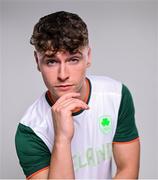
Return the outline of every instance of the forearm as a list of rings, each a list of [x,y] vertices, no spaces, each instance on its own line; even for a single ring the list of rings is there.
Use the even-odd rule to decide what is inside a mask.
[[[71,152],[71,143],[67,142],[55,142],[53,147],[51,159],[50,166],[49,170],[48,179],[75,179],[74,173],[73,162]]]

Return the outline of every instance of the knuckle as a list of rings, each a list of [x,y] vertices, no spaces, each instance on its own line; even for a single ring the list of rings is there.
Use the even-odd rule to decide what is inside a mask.
[[[54,107],[56,106],[52,107],[52,110],[55,114],[57,111],[57,114],[60,110],[60,108],[58,107]]]
[[[62,108],[57,107],[56,110],[57,113],[60,113],[61,109]]]

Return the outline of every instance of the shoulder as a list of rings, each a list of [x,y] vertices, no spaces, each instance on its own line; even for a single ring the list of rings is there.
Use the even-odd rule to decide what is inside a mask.
[[[121,95],[122,89],[122,83],[119,81],[109,77],[105,76],[99,76],[89,75],[91,76],[87,76],[90,80],[92,87],[93,91],[108,93]]]
[[[117,128],[115,133],[114,142],[127,142],[132,141],[137,138],[139,137],[138,132],[136,125],[135,118],[135,109],[133,100],[132,95],[130,91],[127,87],[127,86],[123,84],[122,87],[121,100],[118,115],[118,119]]]
[[[43,93],[32,105],[28,108],[23,116],[20,121],[21,124],[34,128],[37,125],[35,124],[40,124],[40,120],[41,121],[43,120],[43,116],[45,116],[50,108],[50,107],[47,102],[45,98],[45,93]]]

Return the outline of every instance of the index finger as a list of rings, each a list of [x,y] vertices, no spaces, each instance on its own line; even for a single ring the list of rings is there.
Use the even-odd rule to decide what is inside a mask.
[[[59,98],[56,102],[58,104],[64,101],[65,100],[75,97],[79,97],[80,95],[80,93],[71,92],[73,93],[69,93],[65,94]]]

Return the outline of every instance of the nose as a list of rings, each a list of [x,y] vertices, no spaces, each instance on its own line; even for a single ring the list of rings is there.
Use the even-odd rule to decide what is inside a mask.
[[[59,68],[58,77],[58,78],[60,81],[64,81],[68,79],[69,77],[68,70],[65,63],[61,63]]]

